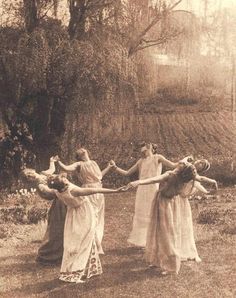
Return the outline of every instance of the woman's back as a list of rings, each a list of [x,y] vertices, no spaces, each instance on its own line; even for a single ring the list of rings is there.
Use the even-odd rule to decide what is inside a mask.
[[[101,182],[102,177],[102,173],[99,167],[95,161],[91,160],[87,161],[81,161],[80,164],[77,174],[78,179],[82,184],[86,184],[95,183]]]

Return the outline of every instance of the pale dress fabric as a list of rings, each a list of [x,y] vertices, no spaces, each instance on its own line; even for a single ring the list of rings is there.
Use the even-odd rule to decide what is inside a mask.
[[[80,162],[79,167],[77,173],[77,177],[79,181],[82,185],[82,187],[97,188],[101,188],[102,186],[101,179],[102,181],[102,173],[98,165],[95,161],[91,160],[87,161],[84,161]],[[104,195],[102,194],[94,194],[89,196],[88,197],[95,210],[95,214],[97,219],[96,232],[96,241],[99,253],[103,255],[102,242],[104,231],[104,214],[105,204]]]
[[[183,185],[179,182],[176,174],[172,174],[166,182],[162,183],[159,191],[153,202],[151,210],[151,218],[147,236],[146,254],[145,255],[146,259],[150,264],[158,267],[163,271],[178,273],[180,268],[181,260],[181,219],[182,215],[181,204],[181,198],[179,195],[182,189]]]
[[[136,246],[145,247],[146,245],[147,230],[150,222],[150,212],[153,201],[157,193],[159,188],[159,184],[157,182],[156,184],[144,185],[140,185],[137,190],[135,204],[135,211],[133,219],[133,223],[132,230],[128,239],[128,242]],[[162,164],[158,160],[158,155],[153,155],[146,158],[139,160],[139,179],[144,179],[156,176],[161,174],[162,168]]]
[[[92,276],[98,275],[102,273],[102,268],[95,239],[96,235],[97,218],[93,206],[88,197],[73,197],[70,192],[72,186],[69,185],[68,189],[62,193],[55,191],[58,198],[60,200],[67,206],[67,211],[64,229],[64,250],[59,279],[68,282],[82,282],[84,278],[89,278]]]
[[[198,254],[195,242],[193,225],[192,212],[189,200],[189,196],[195,193],[196,189],[195,185],[200,182],[194,182],[192,181],[185,185],[180,194],[180,198],[179,203],[180,203],[181,221],[181,234],[180,255],[182,260],[194,260],[198,262],[202,261],[201,260]]]

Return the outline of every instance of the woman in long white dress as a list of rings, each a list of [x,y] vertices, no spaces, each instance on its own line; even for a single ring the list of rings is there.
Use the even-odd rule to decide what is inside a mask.
[[[62,169],[68,172],[72,172],[76,173],[77,178],[83,188],[102,188],[102,179],[105,174],[113,167],[109,164],[102,172],[98,165],[95,161],[90,159],[88,151],[84,148],[81,148],[76,151],[76,157],[77,161],[69,165],[66,165],[59,160],[58,163]],[[104,195],[101,193],[95,193],[90,196],[90,201],[93,205],[95,209],[97,219],[96,234],[96,239],[99,253],[102,254],[103,252],[102,245],[101,245],[103,237],[104,231],[104,214],[105,204]]]
[[[58,199],[64,203],[67,207],[67,211],[64,229],[64,250],[59,279],[66,282],[71,282],[80,283],[85,281],[85,279],[98,275],[102,273],[102,268],[100,260],[96,238],[97,216],[95,209],[91,201],[91,195],[98,193],[115,193],[120,190],[116,190],[101,188],[81,188],[71,183],[62,175],[58,175],[53,177],[48,181],[48,185],[56,195]]]
[[[202,177],[197,174],[196,169],[192,164],[182,161],[174,171],[169,171],[161,175],[151,178],[136,181],[129,183],[130,187],[136,187],[140,185],[146,185],[156,183],[161,183],[160,189],[152,205],[151,212],[151,218],[147,234],[146,257],[147,262],[152,265],[157,266],[163,274],[170,273],[178,273],[180,268],[181,260],[181,253],[180,248],[181,238],[181,210],[178,211],[175,209],[180,207],[179,203],[176,204],[176,200],[180,200],[180,194],[186,185],[188,183],[192,180],[202,182]]]
[[[147,229],[150,222],[150,212],[152,203],[159,189],[159,182],[154,184],[146,185],[140,185],[137,190],[136,194],[135,205],[135,209],[134,213],[132,230],[128,238],[128,242],[136,246],[141,247],[145,247],[146,245]],[[120,168],[116,165],[114,161],[110,162],[118,173],[124,176],[129,176],[138,171],[139,179],[144,179],[156,176],[161,174],[163,165],[169,168],[175,168],[178,163],[174,163],[168,160],[162,155],[153,153],[153,147],[151,143],[141,143],[140,149],[142,157],[128,170],[124,170]]]

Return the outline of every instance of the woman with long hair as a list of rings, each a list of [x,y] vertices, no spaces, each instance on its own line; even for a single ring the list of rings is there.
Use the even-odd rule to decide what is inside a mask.
[[[38,251],[36,262],[46,265],[51,265],[60,263],[62,259],[63,251],[63,243],[64,225],[66,213],[66,207],[63,202],[59,201],[54,193],[48,188],[47,183],[48,177],[55,172],[55,163],[58,159],[55,157],[50,157],[50,165],[48,170],[38,173],[33,169],[29,168],[25,168],[22,172],[22,178],[31,184],[31,186],[36,188],[38,193],[40,197],[44,199],[52,202],[52,203],[48,212],[47,223],[47,228],[41,245]]]
[[[178,222],[181,220],[181,213],[175,211],[179,204],[174,201],[180,199],[180,195],[187,183],[194,181],[202,182],[204,179],[198,175],[196,169],[192,164],[185,161],[181,161],[174,171],[168,171],[161,175],[151,178],[135,181],[129,184],[130,187],[136,187],[140,185],[147,185],[156,183],[160,183],[160,188],[152,205],[151,212],[151,220],[148,229],[147,238],[146,253],[145,253],[147,262],[151,265],[159,268],[162,274],[173,273],[178,273],[180,268],[181,260],[181,253],[179,245],[180,241],[179,237],[181,237],[181,223]]]
[[[52,193],[56,194],[57,198],[67,206],[67,211],[64,230],[64,250],[59,279],[66,282],[82,283],[87,279],[93,276],[100,275],[102,272],[102,268],[99,256],[99,249],[96,237],[97,221],[97,215],[92,202],[91,201],[91,195],[99,193],[117,193],[121,189],[108,189],[100,187],[93,188],[81,188],[69,182],[67,178],[62,175],[57,175],[50,178],[47,185],[51,188]]]
[[[193,223],[192,214],[189,198],[193,195],[197,193],[201,193],[208,194],[209,192],[203,186],[200,182],[195,180],[191,180],[185,185],[180,193],[180,196],[178,200],[179,205],[180,221],[179,219],[180,227],[179,248],[181,259],[182,261],[193,260],[197,262],[202,262],[198,254],[195,242],[194,235]],[[196,169],[198,174],[202,174],[209,170],[211,164],[205,159],[201,159],[194,162],[194,165]],[[217,189],[217,185],[216,181],[207,177],[202,176],[201,181],[206,183],[211,184]]]

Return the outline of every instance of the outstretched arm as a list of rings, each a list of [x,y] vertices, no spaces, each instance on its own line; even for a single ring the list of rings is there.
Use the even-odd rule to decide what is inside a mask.
[[[157,157],[159,161],[160,162],[165,166],[171,169],[173,169],[177,167],[178,166],[178,162],[173,162],[167,159],[162,155],[159,155],[158,153]]]
[[[79,167],[80,163],[81,162],[76,162],[72,164],[68,165],[66,165],[60,161],[58,161],[59,166],[64,170],[69,172],[73,172],[74,171]]]
[[[195,179],[197,181],[202,182],[206,182],[212,184],[213,184],[213,187],[214,185],[216,191],[218,190],[218,185],[216,181],[216,180],[208,178],[209,177],[201,176],[197,175]],[[208,192],[210,193],[214,193],[215,191],[210,191],[212,192]]]
[[[165,174],[159,175],[154,177],[141,180],[134,181],[129,183],[128,185],[133,188],[134,188],[140,185],[145,185],[159,183],[165,181],[170,176],[171,172],[172,171],[168,171],[164,173]]]
[[[91,194],[102,193],[116,193],[122,190],[120,189],[122,188],[117,189],[113,189],[99,188],[81,188],[76,186],[71,190],[71,194],[76,197],[80,196],[93,195]]]
[[[129,176],[138,171],[138,166],[139,168],[140,159],[138,162],[129,169],[128,170],[124,170],[115,165],[114,164],[114,169],[120,174],[124,176]]]
[[[209,177],[201,176],[197,175],[195,179],[196,181],[210,183],[208,184],[213,184],[215,187],[217,191],[218,189],[218,185],[216,181],[216,180],[208,178]]]

